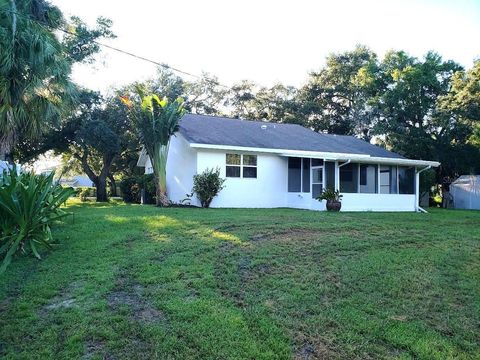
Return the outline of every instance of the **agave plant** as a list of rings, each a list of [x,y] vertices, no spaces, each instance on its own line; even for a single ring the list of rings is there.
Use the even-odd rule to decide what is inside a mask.
[[[53,173],[47,176],[24,173],[19,174],[14,169],[0,175],[0,257],[1,261],[0,274],[4,272],[15,254],[19,252],[26,253],[32,253],[35,257],[40,258],[37,246],[51,247],[52,236],[50,227],[53,221],[69,215],[59,207],[75,192],[72,188],[64,188],[54,182]]]
[[[129,116],[131,120],[136,128],[142,143],[146,150],[151,160],[154,173],[156,189],[156,200],[157,206],[167,206],[169,203],[166,193],[166,166],[171,136],[177,132],[179,127],[179,121],[185,112],[183,99],[179,98],[173,101],[169,101],[166,97],[162,99],[155,94],[147,95],[141,87],[137,87],[136,90],[141,103],[136,103],[125,96],[121,97],[121,101],[129,108]]]

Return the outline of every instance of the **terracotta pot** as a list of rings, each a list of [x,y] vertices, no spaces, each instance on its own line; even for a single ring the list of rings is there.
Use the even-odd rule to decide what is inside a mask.
[[[331,200],[327,200],[326,205],[327,210],[330,211],[336,211],[336,212],[340,211],[341,207],[341,202],[339,201]]]

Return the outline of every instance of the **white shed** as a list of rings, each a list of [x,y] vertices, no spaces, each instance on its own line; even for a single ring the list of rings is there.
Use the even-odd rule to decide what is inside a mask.
[[[459,209],[473,209],[480,210],[480,175],[462,175],[450,185],[450,194],[452,195],[453,199],[454,208]]]

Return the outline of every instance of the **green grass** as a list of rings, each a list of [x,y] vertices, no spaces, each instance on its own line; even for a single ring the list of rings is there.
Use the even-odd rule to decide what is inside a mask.
[[[119,359],[123,358],[200,359],[307,359],[340,358],[463,359],[480,358],[480,212],[435,210],[428,214],[400,213],[325,213],[285,209],[264,210],[168,208],[115,204],[105,205],[72,203],[69,208],[76,216],[56,226],[53,234],[59,243],[53,251],[45,252],[43,261],[25,257],[18,257],[0,279],[0,356],[9,359]]]

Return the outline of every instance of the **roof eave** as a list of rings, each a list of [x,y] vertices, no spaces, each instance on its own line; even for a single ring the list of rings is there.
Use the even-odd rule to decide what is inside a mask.
[[[353,161],[365,163],[370,163],[390,165],[430,166],[433,167],[437,167],[441,164],[439,162],[422,160],[416,160],[401,158],[378,157],[362,154],[354,154],[342,153],[324,152],[282,149],[246,147],[227,145],[206,144],[196,143],[190,143],[190,147],[200,149],[223,150],[238,151],[264,153],[268,153],[286,157],[303,157],[316,158],[334,161]]]

